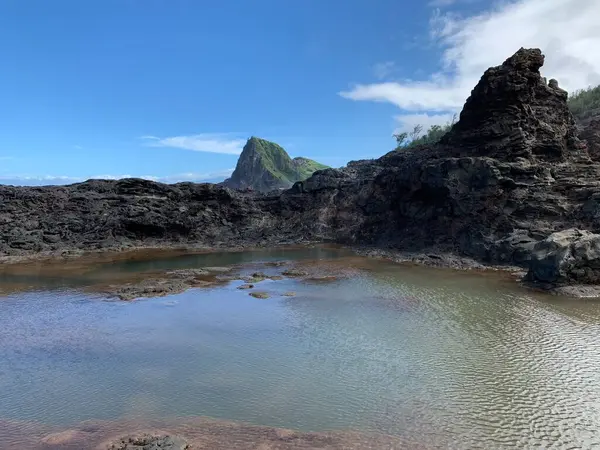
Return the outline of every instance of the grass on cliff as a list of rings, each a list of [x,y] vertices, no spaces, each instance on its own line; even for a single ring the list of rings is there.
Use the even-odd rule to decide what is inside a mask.
[[[595,113],[600,112],[600,89],[600,85],[595,87],[589,87],[586,89],[579,90],[569,95],[568,102],[569,107],[573,115],[578,119],[584,119]]]
[[[261,139],[253,136],[249,141],[248,144],[254,145],[255,151],[261,155],[261,159],[265,169],[271,173],[275,178],[283,181],[290,180],[295,175],[294,167],[291,159],[282,147],[275,143]]]
[[[438,143],[443,136],[447,133],[456,121],[456,114],[452,120],[443,125],[432,125],[424,134],[422,125],[416,125],[411,132],[403,132],[394,135],[397,143],[396,150],[411,148],[425,144],[433,144]],[[600,85],[595,87],[589,87],[585,89],[579,90],[569,95],[567,102],[570,109],[574,117],[579,120],[585,119],[593,115],[600,114]]]
[[[397,144],[396,150],[411,148],[421,145],[428,144],[430,145],[438,143],[443,136],[448,132],[457,120],[456,113],[452,119],[445,124],[441,125],[431,125],[428,130],[422,133],[423,129],[421,125],[416,125],[411,132],[403,132],[398,134],[394,134]]]
[[[293,160],[295,162],[297,173],[299,180],[304,180],[310,177],[314,172],[328,168],[330,167],[310,159],[302,157],[298,157]]]
[[[249,142],[261,156],[262,162],[266,170],[270,172],[276,179],[293,183],[293,182],[303,180],[309,178],[315,171],[327,168],[329,167],[319,163],[310,159],[300,157],[292,159],[282,147],[275,143],[256,137],[251,137]]]

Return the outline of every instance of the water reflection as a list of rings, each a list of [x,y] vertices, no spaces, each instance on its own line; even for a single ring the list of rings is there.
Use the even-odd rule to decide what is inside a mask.
[[[336,260],[361,269],[353,276],[318,285],[293,279],[262,282],[273,297],[267,300],[253,299],[233,284],[215,289],[191,290],[177,296],[132,303],[109,302],[71,291],[47,291],[11,295],[0,302],[0,392],[8,393],[0,404],[0,417],[66,426],[88,419],[142,419],[200,415],[303,430],[351,429],[396,435],[433,447],[488,448],[540,447],[545,448],[589,447],[600,444],[597,432],[600,425],[600,346],[599,303],[542,297],[522,289],[505,278],[352,259]],[[230,264],[257,260],[257,254],[187,256],[155,262],[123,262],[86,273],[92,278],[107,273]],[[337,250],[313,251],[304,253],[260,254],[260,260],[341,258]],[[286,291],[296,291],[296,298],[283,297]]]

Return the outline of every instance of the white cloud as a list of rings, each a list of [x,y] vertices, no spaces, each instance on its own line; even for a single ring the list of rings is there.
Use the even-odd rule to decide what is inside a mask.
[[[431,0],[428,4],[429,6],[434,7],[444,7],[452,5],[458,1],[456,0]]]
[[[196,135],[178,136],[162,138],[148,135],[140,138],[146,142],[148,146],[157,147],[164,147],[184,149],[194,151],[238,155],[240,154],[245,143],[245,140],[234,138],[228,134],[198,134]]]
[[[23,185],[31,186],[48,185],[62,185],[76,183],[84,181],[88,179],[99,179],[114,180],[126,178],[138,178],[165,183],[190,182],[218,182],[223,180],[231,175],[234,169],[227,169],[225,170],[207,173],[185,173],[162,176],[144,175],[131,175],[127,174],[121,175],[115,175],[107,174],[82,177],[46,175],[44,176],[16,175],[0,176],[0,184]]]
[[[440,69],[425,80],[356,85],[348,91],[340,92],[341,96],[350,100],[385,102],[394,104],[409,114],[428,112],[455,112],[461,109],[471,90],[488,67],[499,65],[521,47],[540,47],[546,56],[545,64],[542,70],[545,77],[558,79],[561,87],[569,91],[600,83],[600,60],[598,53],[600,46],[600,28],[597,24],[600,16],[600,0],[520,0],[504,2],[483,13],[461,18],[452,13],[441,13],[438,9],[433,16],[430,25],[431,36],[442,51]]]
[[[373,70],[375,77],[381,80],[386,78],[394,71],[395,67],[395,62],[391,61],[384,62],[378,63],[374,65]]]

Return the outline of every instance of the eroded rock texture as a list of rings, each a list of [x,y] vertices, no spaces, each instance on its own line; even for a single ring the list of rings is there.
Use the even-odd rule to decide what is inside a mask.
[[[470,95],[457,123],[439,145],[391,152],[378,159],[352,162],[342,169],[324,169],[279,195],[245,194],[214,185],[182,183],[170,186],[140,180],[92,181],[65,187],[26,188],[0,187],[0,253],[7,255],[71,248],[95,248],[170,243],[201,244],[212,246],[300,242],[308,240],[358,244],[417,251],[456,253],[486,263],[517,264],[528,268],[537,244],[556,232],[576,228],[594,233],[600,229],[600,165],[596,160],[593,136],[580,141],[575,123],[566,104],[567,95],[554,79],[547,83],[538,72],[545,59],[539,49],[521,49],[500,66],[488,69]],[[577,282],[596,282],[596,278],[577,274]],[[572,282],[571,270],[560,281]]]

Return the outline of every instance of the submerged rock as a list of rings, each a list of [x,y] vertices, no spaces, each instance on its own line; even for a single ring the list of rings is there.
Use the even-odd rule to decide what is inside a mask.
[[[199,269],[183,269],[168,271],[167,274],[172,277],[187,279],[193,279],[200,276],[205,276],[210,274],[210,271],[201,268]]]
[[[255,298],[260,299],[266,299],[270,298],[270,295],[266,292],[260,291],[256,291],[258,292],[253,292],[249,293],[249,295]]]
[[[249,276],[243,278],[245,282],[252,283],[257,283],[265,280],[266,279],[270,278],[269,276],[264,273],[260,272],[256,272],[254,273],[253,273]]]
[[[308,272],[304,270],[291,268],[293,269],[288,269],[282,272],[282,275],[289,277],[303,277],[308,275]]]
[[[216,267],[206,267],[199,270],[203,270],[210,273],[225,273],[230,272],[234,269],[231,267],[218,267],[214,266]]]
[[[110,296],[116,297],[122,300],[133,300],[139,298],[159,297],[177,294],[183,292],[191,287],[191,285],[181,280],[173,279],[158,279],[153,278],[146,279],[138,283],[121,286],[115,286],[107,292]]]
[[[186,450],[190,448],[186,440],[180,437],[167,435],[163,436],[146,434],[138,436],[132,436],[121,438],[116,442],[109,445],[107,450]]]

